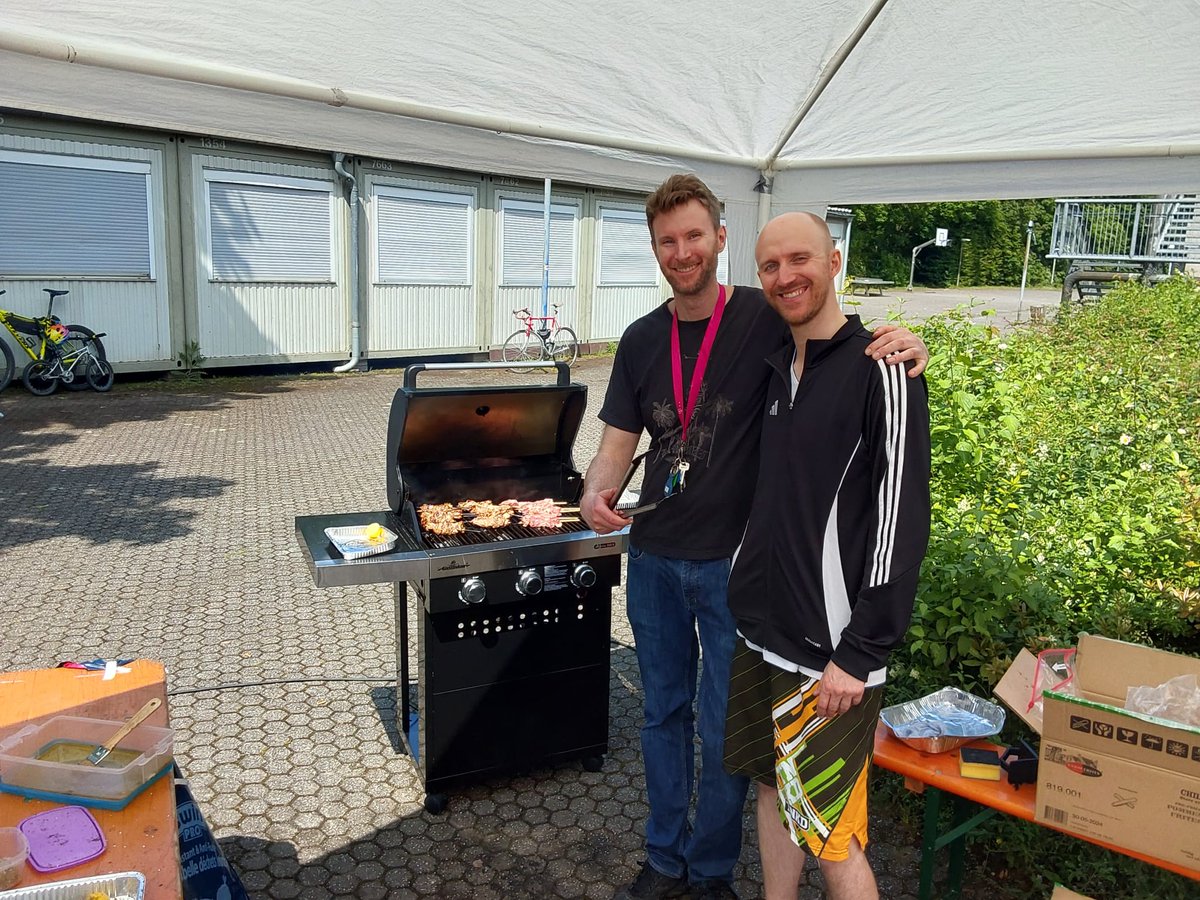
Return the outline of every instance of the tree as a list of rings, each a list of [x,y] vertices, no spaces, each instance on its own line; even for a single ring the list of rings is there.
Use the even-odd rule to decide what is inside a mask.
[[[1029,284],[1048,283],[1050,270],[1042,258],[1048,248],[1055,206],[1052,199],[1033,200],[944,202],[924,204],[869,204],[856,207],[848,272],[852,275],[880,277],[902,284],[907,284],[912,248],[934,236],[936,228],[948,228],[952,242],[947,248],[927,247],[918,257],[914,281],[924,285],[943,287],[955,283],[960,250],[962,254],[962,283],[977,285],[1019,285],[1024,258],[1026,221],[1034,221],[1034,234],[1030,257]],[[960,249],[958,241],[967,237],[971,242]]]

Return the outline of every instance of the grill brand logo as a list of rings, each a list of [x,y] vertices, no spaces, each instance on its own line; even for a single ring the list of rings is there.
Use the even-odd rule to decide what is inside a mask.
[[[452,559],[445,564],[439,567],[437,571],[442,572],[458,570],[469,568],[468,564],[464,561]]]
[[[593,543],[593,550],[600,550],[613,548],[617,546],[616,541],[609,541],[607,542],[603,542]]]

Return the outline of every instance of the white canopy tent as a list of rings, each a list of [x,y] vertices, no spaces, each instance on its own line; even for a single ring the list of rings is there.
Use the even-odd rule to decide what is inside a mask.
[[[408,3],[251,0],[66,0],[58,3],[0,0],[0,107],[492,173],[641,190],[682,169],[698,172],[726,200],[735,273],[742,272],[759,223],[773,211],[848,203],[1071,195],[1149,194],[1200,191],[1200,4],[1196,0],[1047,2],[1043,0],[829,0],[672,4],[571,0],[414,0]]]

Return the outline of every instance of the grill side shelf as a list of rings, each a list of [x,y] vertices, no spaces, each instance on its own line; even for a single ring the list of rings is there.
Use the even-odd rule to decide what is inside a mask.
[[[429,561],[427,553],[419,547],[407,530],[400,526],[393,513],[387,511],[305,516],[295,517],[297,538],[315,584],[320,588],[386,583],[406,582],[427,579],[429,575]],[[374,522],[384,524],[399,535],[396,548],[390,552],[353,560],[345,560],[324,534],[325,528],[366,525]]]

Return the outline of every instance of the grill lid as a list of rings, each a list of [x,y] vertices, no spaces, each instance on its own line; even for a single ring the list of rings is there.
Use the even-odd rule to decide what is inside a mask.
[[[574,502],[582,491],[582,478],[574,466],[572,451],[586,405],[587,386],[570,382],[569,366],[558,362],[556,384],[417,387],[417,374],[427,370],[511,370],[512,363],[462,363],[458,364],[418,364],[406,368],[403,386],[395,393],[389,419],[387,447],[387,485],[389,506],[398,513],[406,501],[416,504],[478,499],[483,500],[552,498]]]

